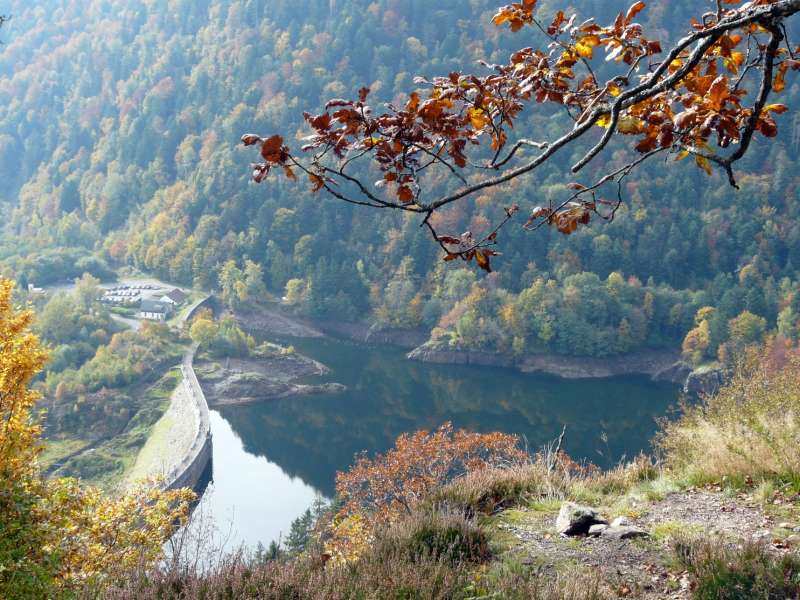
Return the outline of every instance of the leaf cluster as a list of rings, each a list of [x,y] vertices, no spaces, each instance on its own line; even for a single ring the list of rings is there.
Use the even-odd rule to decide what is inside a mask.
[[[344,202],[377,208],[392,208],[423,215],[423,221],[449,260],[460,257],[488,271],[498,231],[518,208],[505,207],[507,219],[486,237],[440,235],[431,223],[431,215],[445,206],[490,187],[502,185],[541,166],[557,152],[600,127],[606,131],[571,169],[576,174],[600,154],[614,136],[633,136],[637,158],[593,184],[574,184],[575,193],[563,202],[533,210],[526,228],[551,225],[568,235],[597,216],[611,221],[623,200],[621,183],[637,165],[664,152],[679,160],[692,154],[698,166],[711,175],[713,162],[725,170],[732,185],[737,185],[731,166],[745,155],[755,132],[769,138],[777,136],[776,116],[788,110],[785,104],[766,104],[769,97],[784,90],[786,72],[800,65],[780,26],[800,9],[796,0],[724,1],[716,13],[691,22],[691,32],[665,53],[660,42],[647,36],[637,18],[646,5],[638,0],[604,27],[593,18],[582,22],[559,11],[548,25],[538,20],[536,0],[526,0],[501,8],[492,21],[515,32],[526,26],[538,28],[550,42],[546,49],[521,48],[504,64],[485,64],[489,75],[454,72],[442,77],[414,80],[425,89],[412,91],[403,107],[388,104],[388,112],[378,112],[368,102],[369,88],[359,90],[357,99],[331,99],[322,114],[303,114],[312,132],[300,150],[308,159],[292,151],[279,134],[264,138],[250,133],[241,138],[245,146],[259,146],[261,162],[254,165],[254,181],[263,182],[273,168],[280,168],[292,180],[297,168],[306,174],[314,192],[325,191]],[[526,106],[550,104],[567,112],[573,128],[554,141],[536,142],[522,138],[511,139],[515,125]],[[427,172],[436,168],[451,176],[457,189],[440,197],[430,197],[425,185]],[[370,185],[352,169],[362,160],[381,173],[381,179]],[[602,78],[594,61],[602,48],[606,63],[621,65],[616,75]],[[617,197],[610,200],[597,194],[608,183],[617,185]],[[522,148],[538,148],[536,157],[519,164]],[[497,176],[484,177],[480,170],[500,172]],[[716,154],[731,147],[737,148],[726,156]]]

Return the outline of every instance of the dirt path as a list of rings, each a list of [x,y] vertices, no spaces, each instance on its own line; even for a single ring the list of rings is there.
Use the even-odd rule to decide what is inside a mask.
[[[691,490],[669,495],[662,500],[641,506],[629,513],[630,523],[647,531],[651,537],[628,540],[610,539],[606,537],[585,537],[567,538],[559,536],[555,529],[555,513],[530,510],[515,511],[505,519],[501,516],[499,527],[513,537],[512,552],[520,556],[523,563],[537,569],[545,575],[564,565],[577,564],[592,572],[600,572],[620,597],[682,600],[690,598],[689,579],[685,573],[675,572],[671,561],[670,540],[682,533],[689,535],[703,533],[710,539],[718,539],[720,543],[744,540],[760,540],[771,544],[777,553],[789,551],[791,532],[778,529],[777,518],[768,514],[757,504],[745,496],[731,497],[705,490]],[[620,515],[603,515],[612,520]]]

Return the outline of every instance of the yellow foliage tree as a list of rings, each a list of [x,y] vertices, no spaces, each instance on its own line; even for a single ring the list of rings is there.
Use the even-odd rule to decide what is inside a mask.
[[[159,558],[163,544],[171,534],[176,523],[185,521],[193,494],[188,490],[162,492],[154,482],[142,484],[120,497],[109,497],[72,479],[44,479],[38,464],[38,455],[41,449],[40,430],[33,411],[39,396],[28,387],[48,358],[36,336],[30,332],[31,311],[16,309],[13,304],[13,283],[0,277],[0,597],[17,599],[62,597],[87,586],[98,590],[134,569],[146,568]]]
[[[30,417],[32,408],[39,396],[28,389],[29,382],[44,366],[47,356],[40,346],[37,338],[29,330],[32,318],[31,312],[14,311],[12,305],[12,285],[8,281],[0,280],[0,476],[18,475],[29,470],[36,451],[36,440],[40,430]]]
[[[682,345],[682,355],[685,360],[695,367],[701,364],[703,361],[710,342],[710,337],[708,321],[703,321],[696,327],[687,333]]]

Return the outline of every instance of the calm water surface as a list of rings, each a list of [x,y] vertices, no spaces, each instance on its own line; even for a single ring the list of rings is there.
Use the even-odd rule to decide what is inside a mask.
[[[655,418],[666,415],[679,399],[678,386],[654,383],[645,377],[627,377],[599,380],[570,381],[547,376],[522,374],[510,369],[467,366],[432,365],[407,361],[401,350],[326,338],[319,340],[290,340],[297,350],[326,364],[332,370],[328,376],[309,378],[306,382],[336,381],[349,387],[347,393],[291,398],[253,406],[228,407],[212,414],[212,431],[214,436],[213,479],[202,502],[220,530],[230,533],[230,544],[251,546],[285,536],[291,521],[305,511],[317,494],[332,497],[336,471],[348,468],[356,452],[385,452],[401,433],[423,428],[434,428],[449,420],[455,427],[484,432],[501,431],[520,435],[533,450],[558,436],[564,424],[568,427],[564,447],[573,456],[606,467],[649,448],[649,442],[656,429]]]

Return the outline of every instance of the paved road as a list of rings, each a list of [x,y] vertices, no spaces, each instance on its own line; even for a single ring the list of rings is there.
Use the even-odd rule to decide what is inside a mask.
[[[119,323],[132,330],[137,331],[141,328],[142,321],[138,319],[128,318],[112,313],[111,314],[111,318],[115,321]]]

